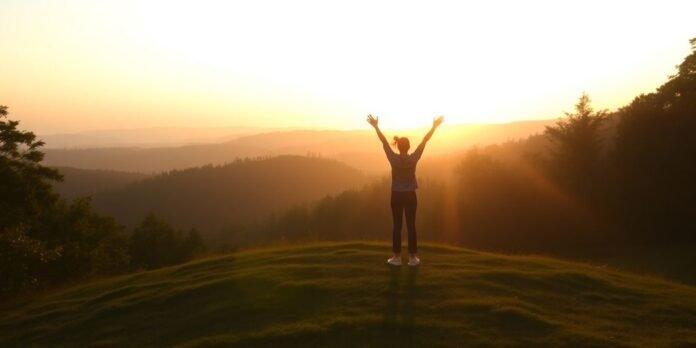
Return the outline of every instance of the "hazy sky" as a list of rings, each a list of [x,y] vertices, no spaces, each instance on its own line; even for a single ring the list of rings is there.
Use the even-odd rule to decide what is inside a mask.
[[[220,1],[80,1],[1,0],[0,9],[0,104],[9,105],[11,117],[22,121],[22,126],[42,134],[96,129],[177,126],[215,127],[219,126],[362,128],[366,113],[380,114],[385,128],[425,126],[434,115],[445,114],[450,122],[500,122],[524,119],[557,117],[571,108],[582,91],[587,91],[598,107],[613,109],[659,86],[690,51],[688,39],[696,36],[696,1],[449,1]]]

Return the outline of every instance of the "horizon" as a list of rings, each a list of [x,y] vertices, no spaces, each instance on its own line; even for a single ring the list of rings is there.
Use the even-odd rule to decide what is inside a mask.
[[[45,142],[45,149],[60,150],[114,148],[159,148],[206,145],[221,145],[241,140],[272,135],[288,140],[294,137],[309,134],[333,134],[337,136],[349,136],[364,135],[371,138],[372,129],[311,128],[291,127],[266,128],[258,127],[153,127],[149,128],[117,129],[106,129],[68,133],[36,134],[38,138]],[[489,145],[501,141],[523,139],[543,131],[544,127],[560,119],[551,119],[547,120],[516,120],[498,123],[450,123],[443,126],[437,143],[431,148],[439,153],[453,151],[463,146],[477,145]],[[384,132],[390,135],[404,136],[418,141],[427,131],[426,127],[405,128],[384,128]],[[351,145],[345,144],[344,149],[353,146],[361,147],[356,142]],[[467,141],[459,141],[460,137],[466,137]],[[322,152],[317,147],[316,151]],[[314,145],[319,146],[320,142]]]
[[[475,5],[439,1],[426,7],[409,4],[375,3],[328,4],[320,2],[231,4],[220,2],[93,2],[77,0],[68,2],[6,1],[0,7],[0,39],[9,53],[0,67],[2,105],[8,105],[14,117],[38,134],[64,134],[102,130],[183,127],[224,128],[363,129],[366,113],[379,115],[385,128],[397,130],[425,128],[433,117],[443,113],[450,124],[494,124],[528,120],[556,119],[571,109],[580,93],[588,92],[597,109],[615,109],[630,102],[637,95],[652,92],[675,72],[675,65],[690,52],[688,41],[696,33],[687,16],[696,11],[696,4],[675,2],[654,4],[584,2],[571,6],[539,1],[528,5],[505,1]],[[658,20],[660,25],[647,27],[644,23]],[[614,18],[622,18],[618,27]]]
[[[227,129],[236,130],[243,130],[248,129],[255,130],[259,130],[259,133],[247,133],[250,134],[255,134],[279,132],[306,131],[315,131],[319,132],[324,131],[351,132],[374,132],[371,128],[362,127],[354,128],[326,127],[281,126],[277,127],[234,126],[168,126],[163,126],[140,127],[128,128],[105,128],[89,129],[73,132],[43,133],[35,133],[39,136],[68,135],[75,135],[88,133],[111,132],[120,132],[156,130],[223,130]],[[560,116],[558,117],[543,119],[518,119],[506,121],[492,122],[461,122],[453,123],[449,122],[442,127],[480,126],[508,125],[510,124],[525,123],[548,122],[563,118]],[[385,131],[427,131],[428,125],[423,126],[401,127],[395,127],[385,128]],[[24,128],[21,123],[19,128]]]

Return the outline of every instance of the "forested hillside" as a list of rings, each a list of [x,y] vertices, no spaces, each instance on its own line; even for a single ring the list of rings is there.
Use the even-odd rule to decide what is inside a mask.
[[[280,156],[269,158],[238,160],[227,165],[209,166],[172,171],[131,184],[121,189],[98,194],[93,197],[93,204],[98,211],[115,217],[117,221],[131,226],[142,220],[145,215],[152,212],[181,228],[196,228],[209,240],[235,235],[238,227],[263,218],[270,213],[277,212],[297,204],[313,201],[330,194],[334,194],[364,185],[369,179],[359,171],[336,161],[318,158],[297,156]]]
[[[107,170],[92,170],[64,167],[55,167],[63,176],[63,181],[57,182],[53,185],[56,193],[67,199],[72,199],[80,197],[88,197],[102,192],[120,189],[130,184],[148,177],[150,175],[131,172],[122,172]]]

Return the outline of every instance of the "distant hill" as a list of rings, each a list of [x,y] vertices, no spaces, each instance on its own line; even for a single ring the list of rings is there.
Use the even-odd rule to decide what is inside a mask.
[[[34,298],[4,304],[0,313],[0,347],[87,346],[275,347],[450,346],[505,347],[691,347],[696,345],[696,288],[602,268],[539,257],[506,256],[438,245],[424,245],[421,249],[423,264],[417,268],[386,266],[389,244],[354,242],[252,250],[199,260],[178,266],[95,281]]]
[[[64,166],[87,169],[103,169],[132,172],[153,173],[204,165],[229,163],[237,158],[287,154],[302,155],[312,154],[339,160],[356,168],[371,173],[388,170],[378,141],[371,129],[352,131],[322,130],[304,130],[272,132],[239,137],[232,140],[214,144],[202,144],[166,147],[123,147],[80,149],[62,149],[48,148],[46,152],[45,163],[54,166]],[[429,145],[428,152],[432,154],[446,154],[463,150],[474,145],[486,145],[516,139],[525,138],[530,135],[543,132],[545,125],[551,124],[554,120],[544,120],[499,124],[477,125],[472,124],[456,125],[449,125],[440,129],[436,137]],[[425,130],[386,131],[387,136],[399,135],[412,137],[413,146],[420,142]]]
[[[72,133],[44,134],[37,135],[46,143],[47,148],[65,149],[86,148],[121,147],[150,147],[173,146],[206,143],[219,143],[246,135],[269,131],[270,129],[246,127],[225,127],[211,128],[189,127],[160,127],[156,128],[120,129],[95,130]]]
[[[65,167],[55,167],[64,176],[64,180],[61,182],[54,183],[54,190],[63,197],[69,199],[92,196],[98,193],[119,189],[126,187],[127,185],[151,176],[146,174],[105,170],[90,170]]]
[[[149,212],[153,212],[181,228],[197,228],[207,239],[221,233],[227,234],[234,233],[236,226],[252,222],[271,213],[280,211],[294,205],[316,200],[324,196],[363,186],[370,179],[357,170],[334,160],[297,156],[279,156],[270,158],[239,160],[222,166],[208,166],[172,171],[131,183],[122,188],[98,193],[93,196],[93,206],[101,213],[115,217],[120,222],[129,226],[136,224]]]

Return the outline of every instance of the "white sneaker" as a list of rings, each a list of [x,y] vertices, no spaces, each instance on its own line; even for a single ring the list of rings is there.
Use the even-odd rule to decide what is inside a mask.
[[[400,256],[393,256],[387,260],[387,263],[394,266],[401,266],[402,263],[401,258]]]
[[[420,259],[416,256],[410,256],[409,258],[408,265],[411,266],[416,266],[420,264]]]

